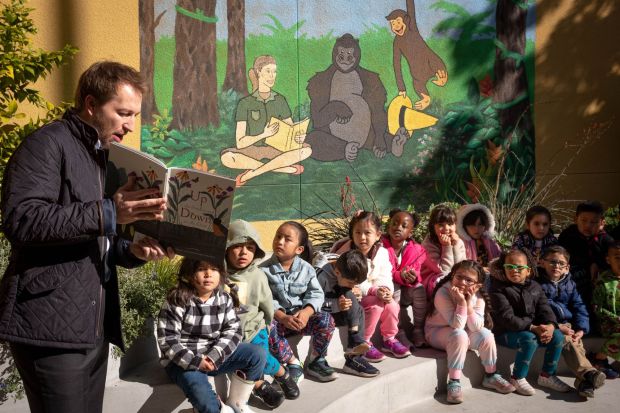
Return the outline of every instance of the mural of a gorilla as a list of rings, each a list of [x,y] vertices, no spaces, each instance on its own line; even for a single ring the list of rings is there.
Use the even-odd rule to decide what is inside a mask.
[[[358,152],[362,148],[372,150],[376,157],[383,158],[388,151],[397,156],[402,155],[403,148],[408,136],[404,129],[393,136],[387,132],[387,115],[385,109],[386,91],[377,73],[369,71],[359,66],[361,51],[358,40],[348,33],[337,39],[332,51],[332,64],[324,71],[316,73],[308,82],[307,89],[310,99],[310,107],[313,130],[307,136],[305,142],[312,146],[312,158],[322,161],[333,161],[345,159],[350,162],[356,159]]]

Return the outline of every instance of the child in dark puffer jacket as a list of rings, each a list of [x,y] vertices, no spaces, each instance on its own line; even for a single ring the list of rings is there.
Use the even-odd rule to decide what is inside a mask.
[[[575,386],[581,396],[593,398],[595,389],[601,387],[605,380],[605,374],[594,368],[586,356],[586,351],[583,345],[582,337],[590,331],[589,316],[586,306],[583,302],[569,271],[569,254],[564,248],[558,245],[547,247],[539,262],[540,283],[548,299],[549,304],[557,319],[559,329],[564,335],[564,343],[562,354],[568,366],[576,377]]]

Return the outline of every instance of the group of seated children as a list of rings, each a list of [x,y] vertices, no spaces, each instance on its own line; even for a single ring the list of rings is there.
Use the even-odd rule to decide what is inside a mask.
[[[448,369],[447,402],[462,403],[463,397],[460,381],[468,349],[477,350],[485,372],[482,386],[503,393],[535,394],[535,390],[526,380],[530,363],[538,347],[545,347],[544,362],[536,384],[564,393],[572,389],[555,375],[561,354],[576,377],[575,386],[580,395],[591,398],[606,379],[618,377],[620,358],[620,244],[604,232],[603,209],[599,203],[589,202],[578,205],[574,224],[562,231],[558,241],[551,232],[551,213],[544,207],[534,206],[526,213],[526,229],[517,235],[512,249],[503,252],[494,239],[495,219],[488,208],[480,204],[465,205],[457,211],[440,204],[430,212],[427,236],[420,245],[411,237],[419,221],[416,215],[404,210],[392,210],[384,234],[380,217],[370,211],[358,211],[349,222],[349,237],[336,242],[328,253],[313,253],[307,230],[298,222],[288,221],[279,226],[273,240],[271,257],[261,262],[265,256],[255,229],[243,220],[234,221],[229,227],[225,264],[184,259],[180,268],[177,287],[171,290],[159,316],[158,335],[162,363],[171,379],[182,389],[197,412],[250,411],[247,402],[251,394],[273,409],[285,400],[298,398],[304,373],[324,382],[336,379],[337,374],[324,358],[336,326],[347,328],[343,372],[372,378],[380,373],[372,364],[384,360],[387,353],[396,358],[411,356],[411,350],[428,345],[446,351]],[[510,378],[506,380],[497,371],[497,343],[517,350]],[[599,351],[587,356],[582,340],[596,320],[606,341]],[[305,365],[294,354],[286,337],[309,334],[311,350]],[[221,402],[208,381],[209,376],[231,373],[230,391],[225,403]],[[396,338],[401,330],[413,345],[411,349]],[[264,380],[264,374],[274,377],[272,385]],[[381,339],[372,340],[378,325]],[[408,315],[408,306],[412,307],[413,321]]]

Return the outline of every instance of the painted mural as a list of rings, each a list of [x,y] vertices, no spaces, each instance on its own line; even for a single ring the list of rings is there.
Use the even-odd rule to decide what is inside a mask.
[[[144,97],[142,112],[141,150],[153,154],[171,166],[196,168],[235,178],[237,187],[233,217],[255,221],[305,218],[340,202],[343,183],[351,182],[362,205],[376,204],[380,210],[411,205],[422,208],[441,200],[476,201],[485,179],[496,179],[500,158],[506,178],[499,190],[507,195],[529,182],[534,172],[534,133],[530,106],[533,101],[534,6],[531,1],[415,0],[140,0],[141,68],[152,87]]]

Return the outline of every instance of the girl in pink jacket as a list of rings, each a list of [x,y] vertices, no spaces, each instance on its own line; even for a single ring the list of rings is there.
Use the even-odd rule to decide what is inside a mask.
[[[390,220],[387,225],[387,234],[382,235],[383,246],[387,251],[392,267],[392,276],[394,283],[394,300],[400,304],[400,326],[411,339],[415,347],[425,347],[424,332],[424,322],[427,310],[427,299],[425,289],[421,282],[421,269],[427,255],[425,249],[411,237],[414,229],[420,221],[417,215],[398,209],[393,209],[389,215]],[[412,309],[414,323],[412,326],[407,311],[410,305]]]

